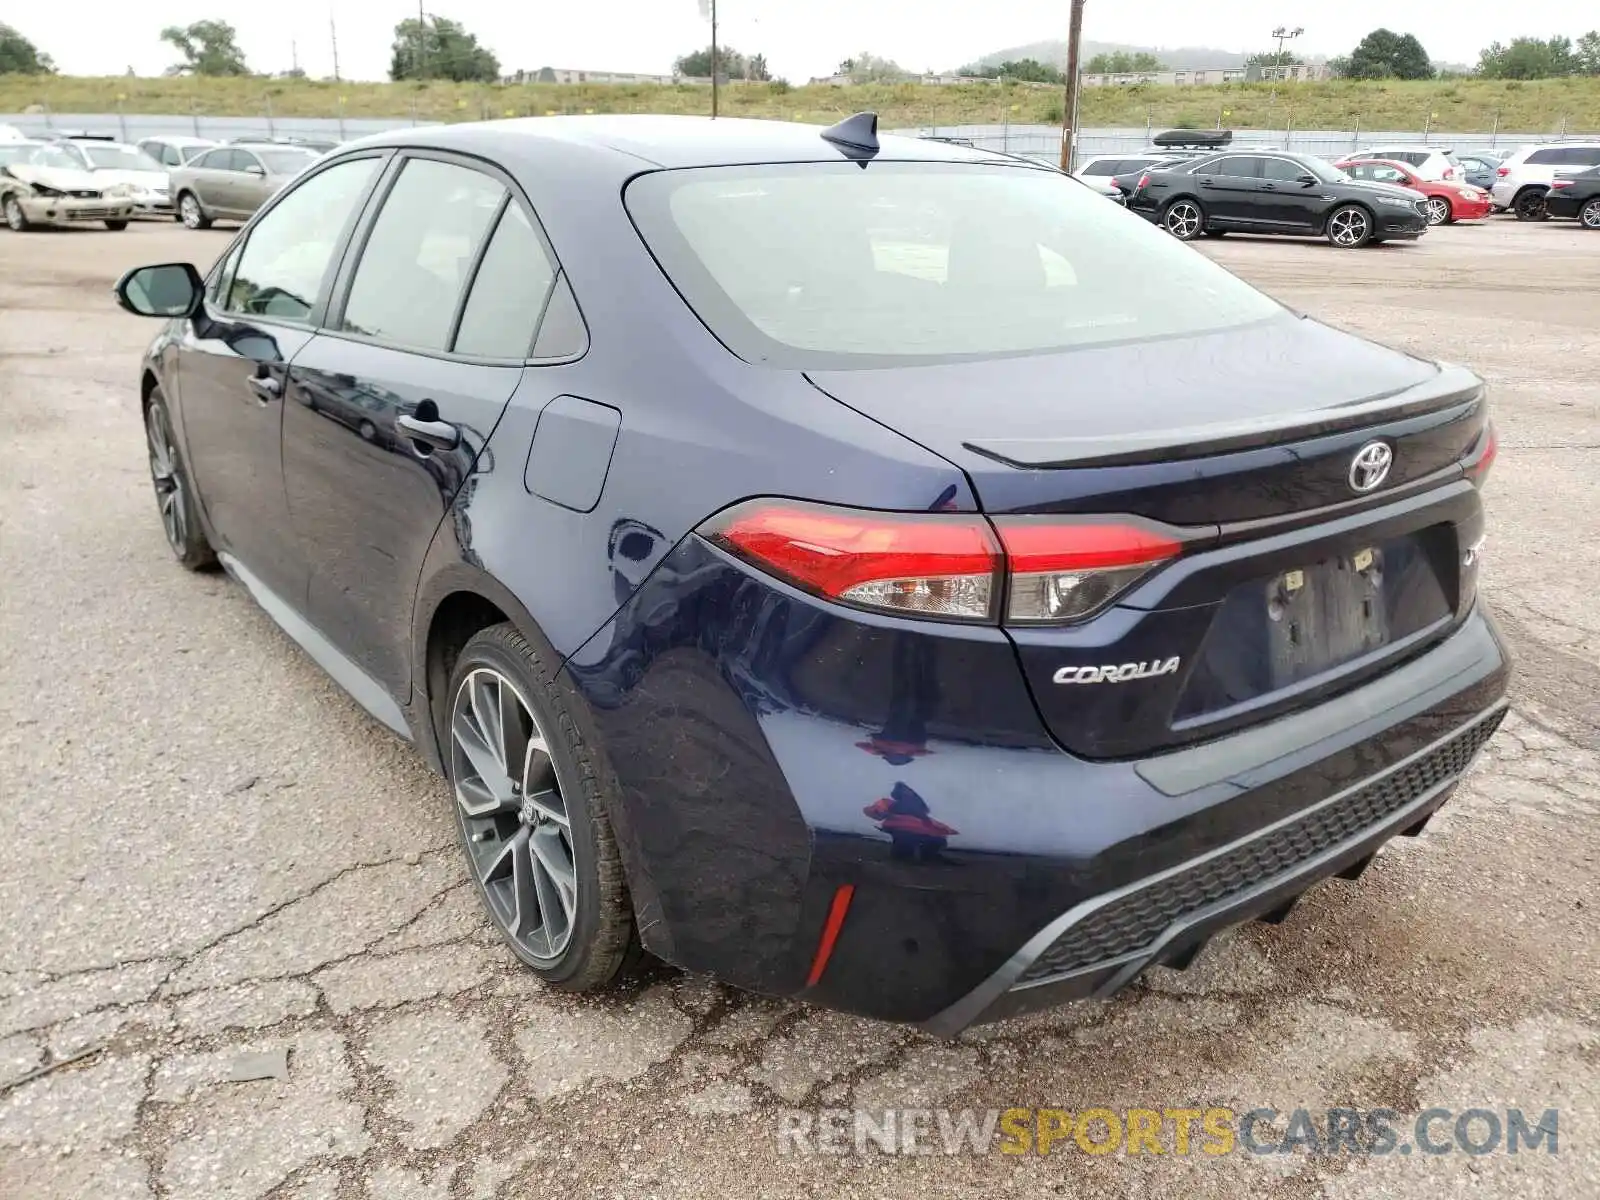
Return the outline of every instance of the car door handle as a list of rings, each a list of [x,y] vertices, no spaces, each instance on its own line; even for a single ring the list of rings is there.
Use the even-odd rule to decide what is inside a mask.
[[[255,395],[264,403],[277,399],[282,394],[282,383],[278,378],[271,376],[252,376],[247,378],[247,384]]]
[[[403,434],[415,443],[428,449],[451,450],[457,447],[461,440],[460,430],[456,425],[437,419],[426,419],[410,414],[400,414],[396,419],[396,424]]]
[[[1274,184],[1261,184],[1261,190],[1270,192],[1277,190]]]

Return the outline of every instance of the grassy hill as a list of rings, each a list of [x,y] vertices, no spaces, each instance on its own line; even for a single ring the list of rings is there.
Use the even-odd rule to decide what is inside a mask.
[[[707,113],[710,95],[704,86],[376,84],[264,78],[92,78],[0,76],[0,112],[20,113],[39,105],[53,112],[158,114],[320,116],[379,117],[446,121],[557,113],[610,112]],[[1436,129],[1466,132],[1500,128],[1531,132],[1600,132],[1600,77],[1527,82],[1466,79],[1419,82],[1338,81],[1276,86],[1232,85],[1199,88],[1143,87],[1084,90],[1085,126],[1214,127],[1282,129],[1289,122],[1296,128],[1420,129],[1428,119]],[[1061,119],[1061,90],[1040,85],[800,87],[739,83],[723,89],[723,113],[825,123],[863,109],[874,109],[889,126],[948,125],[963,123],[1055,123]]]
[[[1244,66],[1247,55],[1241,51],[1229,51],[1206,47],[1184,46],[1169,48],[1096,41],[1085,39],[1080,53],[1084,62],[1101,53],[1151,53],[1161,62],[1172,68],[1215,68]],[[993,52],[978,59],[980,63],[993,64],[1030,58],[1064,68],[1067,54],[1067,44],[1064,38],[1034,42]]]

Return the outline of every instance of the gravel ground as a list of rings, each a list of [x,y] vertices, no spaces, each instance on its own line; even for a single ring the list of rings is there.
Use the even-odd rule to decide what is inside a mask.
[[[1472,366],[1493,383],[1503,450],[1491,484],[1486,586],[1518,660],[1514,711],[1477,771],[1421,839],[1397,841],[1359,882],[1324,886],[1279,927],[1253,926],[1219,941],[1186,974],[1162,970],[1121,998],[977,1030],[953,1041],[744,995],[658,967],[621,998],[586,1002],[545,992],[503,952],[480,918],[453,845],[446,791],[408,749],[367,718],[223,576],[189,576],[168,561],[146,475],[133,368],[154,327],[114,310],[109,285],[127,265],[187,258],[209,264],[229,237],[145,223],[122,233],[0,234],[0,580],[0,809],[7,833],[0,848],[0,1197],[238,1198],[577,1196],[1021,1196],[1600,1196],[1600,573],[1600,235],[1500,220],[1433,231],[1420,244],[1341,254],[1323,245],[1228,238],[1203,249],[1297,308],[1379,339]],[[778,1152],[781,1108],[1053,1107],[1492,1108],[1560,1109],[1560,1153],[1372,1157],[1290,1155],[804,1156]]]

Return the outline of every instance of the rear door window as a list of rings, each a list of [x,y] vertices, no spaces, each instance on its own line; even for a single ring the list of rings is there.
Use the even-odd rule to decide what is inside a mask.
[[[505,209],[486,250],[468,295],[453,348],[457,354],[491,358],[524,359],[530,354],[535,331],[557,272],[523,209],[514,202]]]
[[[498,215],[507,189],[497,180],[470,167],[418,157],[405,163],[371,228],[352,280],[341,321],[342,330],[407,348],[446,351],[463,288],[481,242]],[[540,270],[536,261],[524,269]]]
[[[1251,156],[1231,156],[1223,159],[1217,164],[1212,173],[1233,178],[1260,178],[1262,159]]]

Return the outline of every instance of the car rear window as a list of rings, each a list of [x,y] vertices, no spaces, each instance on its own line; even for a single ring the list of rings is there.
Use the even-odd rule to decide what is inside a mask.
[[[727,348],[748,361],[806,369],[870,367],[1017,355],[1203,333],[1267,319],[1282,311],[1278,305],[1190,248],[1056,172],[1006,165],[878,162],[723,167],[657,172],[638,177],[626,191],[626,205],[648,246],[692,309]]]

